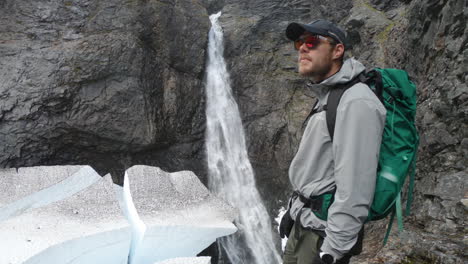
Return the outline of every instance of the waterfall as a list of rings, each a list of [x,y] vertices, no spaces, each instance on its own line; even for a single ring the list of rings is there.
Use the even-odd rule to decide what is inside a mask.
[[[223,56],[223,32],[218,20],[222,12],[210,16],[212,27],[209,33],[206,93],[207,100],[206,105],[207,126],[206,133],[206,146],[209,175],[209,188],[216,194],[224,199],[239,210],[239,215],[235,222],[239,229],[237,233],[228,237],[221,239],[221,244],[227,254],[230,261],[235,264],[276,264],[282,262],[274,244],[270,219],[265,207],[256,188],[253,170],[247,155],[244,133],[238,107],[232,94],[230,83],[230,79]]]
[[[118,198],[119,204],[125,216],[130,224],[131,230],[131,237],[130,248],[127,261],[127,264],[136,264],[135,258],[136,259],[138,255],[138,250],[143,240],[147,227],[141,219],[138,213],[134,204],[130,189],[129,177],[125,171],[123,188],[116,187],[117,191],[115,191],[119,194]]]

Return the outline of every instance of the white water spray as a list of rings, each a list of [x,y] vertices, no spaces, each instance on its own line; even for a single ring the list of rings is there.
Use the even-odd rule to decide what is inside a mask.
[[[226,251],[231,262],[237,264],[276,264],[282,262],[274,244],[270,219],[256,188],[253,170],[247,155],[244,133],[238,107],[232,95],[229,76],[223,56],[223,36],[222,29],[218,22],[221,12],[210,16],[212,27],[209,34],[206,94],[207,98],[206,107],[207,122],[206,143],[210,189],[229,203],[239,209],[239,216],[236,222],[239,231],[234,235],[221,239],[221,244]]]

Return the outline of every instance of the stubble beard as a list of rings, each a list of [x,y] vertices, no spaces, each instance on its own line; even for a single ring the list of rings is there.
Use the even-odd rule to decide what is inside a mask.
[[[332,68],[332,64],[330,63],[331,64],[317,65],[312,65],[308,67],[306,66],[305,70],[300,64],[299,67],[299,74],[304,77],[310,78],[315,82],[319,82],[325,79],[325,78],[331,70]]]

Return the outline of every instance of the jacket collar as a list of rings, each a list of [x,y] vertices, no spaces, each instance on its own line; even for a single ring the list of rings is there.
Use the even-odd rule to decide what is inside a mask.
[[[330,89],[338,84],[345,83],[350,81],[360,73],[365,70],[365,66],[361,63],[353,58],[350,58],[345,61],[339,71],[333,75],[319,83],[315,83],[310,80],[307,82],[307,86],[316,97],[318,98],[319,102],[325,102],[328,98],[328,94]]]

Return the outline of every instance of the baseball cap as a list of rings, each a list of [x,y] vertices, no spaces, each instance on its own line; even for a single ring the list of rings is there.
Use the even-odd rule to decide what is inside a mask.
[[[339,43],[343,44],[346,49],[350,48],[350,46],[347,39],[347,35],[345,31],[333,23],[329,21],[321,19],[319,19],[307,24],[303,24],[294,22],[289,24],[286,29],[286,34],[287,38],[293,41],[297,40],[304,32],[308,32],[314,34],[331,37],[332,38]]]

